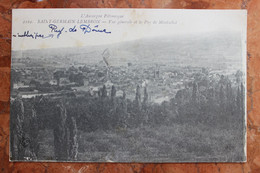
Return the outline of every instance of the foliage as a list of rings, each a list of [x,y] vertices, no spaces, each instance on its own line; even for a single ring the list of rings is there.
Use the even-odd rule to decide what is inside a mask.
[[[136,91],[136,95],[134,100],[127,99],[124,91],[123,97],[116,97],[116,87],[112,86],[110,93],[104,84],[96,96],[92,96],[88,94],[77,96],[65,96],[60,97],[42,96],[29,99],[17,99],[13,102],[11,102],[12,120],[11,128],[13,129],[11,137],[16,139],[11,140],[12,152],[17,146],[18,150],[18,155],[14,152],[12,157],[17,157],[21,155],[27,157],[24,148],[28,148],[31,152],[28,157],[32,158],[37,157],[37,134],[38,130],[53,129],[54,139],[54,151],[57,160],[66,160],[77,159],[79,146],[78,139],[78,132],[79,130],[85,133],[89,133],[101,131],[109,132],[116,129],[127,130],[132,130],[145,127],[149,129],[154,129],[162,127],[171,127],[175,124],[186,126],[191,126],[195,129],[200,124],[204,127],[214,127],[214,129],[222,129],[243,131],[242,119],[244,118],[244,88],[243,83],[232,85],[231,81],[226,77],[222,75],[218,80],[208,77],[208,71],[201,75],[197,75],[190,86],[179,90],[174,98],[169,101],[165,101],[160,104],[156,104],[148,101],[149,93],[146,87],[143,90],[143,101],[141,100],[142,96],[141,86],[137,85]],[[24,142],[24,138],[27,138],[27,144],[21,147]],[[208,152],[214,152],[209,147]],[[57,80],[60,75],[57,74]],[[26,129],[30,126],[30,130]],[[15,145],[14,141],[18,141]]]

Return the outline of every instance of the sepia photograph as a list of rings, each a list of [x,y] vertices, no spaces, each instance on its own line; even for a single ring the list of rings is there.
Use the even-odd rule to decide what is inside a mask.
[[[246,162],[246,10],[173,10],[143,9],[73,9],[23,10],[13,10],[10,108],[10,161],[87,162],[240,162]]]

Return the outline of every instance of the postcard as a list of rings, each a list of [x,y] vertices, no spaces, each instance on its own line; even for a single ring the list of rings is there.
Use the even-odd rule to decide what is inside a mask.
[[[12,14],[12,40],[10,114],[10,161],[87,162],[151,162],[155,163],[172,162],[246,162],[246,44],[247,10],[187,10],[165,9],[13,9]]]

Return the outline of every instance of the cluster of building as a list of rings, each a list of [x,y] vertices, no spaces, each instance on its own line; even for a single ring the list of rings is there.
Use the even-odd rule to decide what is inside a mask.
[[[59,66],[58,62],[51,64],[44,64],[38,60],[27,58],[12,62],[12,95],[16,96],[18,93],[24,97],[32,97],[36,95],[42,95],[47,94],[51,95],[67,91],[76,92],[86,92],[93,96],[97,95],[98,91],[105,85],[108,91],[110,91],[112,86],[115,86],[117,90],[117,96],[121,96],[124,92],[128,98],[134,100],[137,86],[142,88],[146,88],[149,95],[149,100],[158,103],[169,100],[170,98],[174,98],[178,90],[182,89],[188,86],[190,82],[194,80],[198,75],[203,74],[209,75],[216,72],[205,68],[187,66],[185,67],[175,66],[171,64],[140,64],[128,63],[124,66],[108,66],[105,62],[100,62],[95,64]]]

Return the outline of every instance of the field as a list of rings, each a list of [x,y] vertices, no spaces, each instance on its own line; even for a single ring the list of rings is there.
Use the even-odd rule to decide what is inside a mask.
[[[235,152],[242,149],[243,144],[239,138],[243,138],[243,130],[233,127],[216,129],[202,124],[180,124],[174,123],[170,126],[163,126],[152,128],[144,126],[133,129],[119,129],[104,131],[100,130],[93,132],[86,133],[88,132],[79,131],[79,146],[78,161],[94,161],[102,162],[106,161],[111,162],[152,162],[155,158],[157,162],[188,162],[197,161],[204,162],[206,158],[211,161],[231,161],[230,158],[234,158],[241,159],[240,153]],[[40,131],[39,137],[41,136],[40,144],[39,161],[42,158],[53,158],[54,149],[52,144],[53,140],[53,133],[49,130]]]

